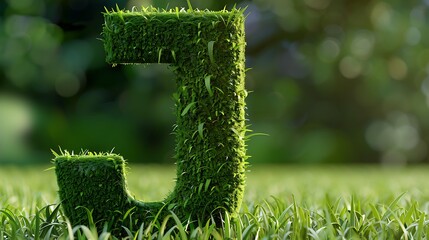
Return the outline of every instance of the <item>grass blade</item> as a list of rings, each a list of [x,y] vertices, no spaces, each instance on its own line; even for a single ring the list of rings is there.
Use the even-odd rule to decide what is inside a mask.
[[[198,126],[198,130],[199,136],[203,139],[204,138],[203,134],[204,126],[204,121],[202,124],[201,122]]]
[[[185,240],[189,239],[187,237],[187,235],[186,230],[181,221],[173,212],[171,212],[171,216],[172,216],[176,224],[176,226],[178,230],[180,235],[180,239]]]
[[[211,75],[207,76],[205,78],[205,86],[208,92],[210,97],[212,97],[214,94],[211,88]]]
[[[215,41],[209,41],[208,44],[208,52],[211,63],[214,64],[215,62],[213,51],[213,49]]]
[[[181,115],[182,117],[186,115],[191,108],[197,103],[195,102],[190,102],[192,103],[188,104],[182,112]]]

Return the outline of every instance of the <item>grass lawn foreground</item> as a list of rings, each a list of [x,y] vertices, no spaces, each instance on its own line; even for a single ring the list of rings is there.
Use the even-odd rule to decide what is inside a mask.
[[[268,165],[258,165],[249,167],[244,202],[238,218],[233,219],[225,215],[221,229],[210,221],[198,226],[188,222],[183,223],[173,214],[136,229],[123,228],[127,239],[426,239],[429,234],[428,220],[429,206],[429,189],[425,187],[428,166],[420,166],[401,168],[372,166],[304,166]],[[58,206],[57,189],[54,170],[46,170],[51,166],[18,168],[14,167],[0,167],[0,239],[117,239],[106,231],[97,232],[90,220],[87,225],[72,227]],[[127,177],[129,189],[136,198],[148,201],[155,201],[161,199],[171,191],[174,185],[175,170],[174,166],[147,165],[131,165]],[[171,227],[166,224],[170,220],[176,223]]]

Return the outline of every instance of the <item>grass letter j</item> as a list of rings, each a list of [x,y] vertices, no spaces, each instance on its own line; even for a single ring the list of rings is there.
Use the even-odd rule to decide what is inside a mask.
[[[116,10],[104,13],[103,40],[107,55],[106,60],[110,64],[131,63],[169,63],[177,77],[176,82],[175,105],[177,120],[175,129],[176,143],[177,178],[176,184],[170,195],[160,202],[142,202],[130,197],[126,186],[123,157],[113,154],[92,154],[76,155],[64,154],[54,159],[59,189],[59,194],[65,214],[73,224],[88,224],[88,214],[91,213],[92,219],[101,229],[106,222],[111,230],[120,229],[121,225],[133,227],[152,220],[159,213],[158,217],[166,216],[171,210],[183,221],[190,220],[204,223],[211,218],[220,223],[223,213],[236,214],[240,207],[244,191],[246,162],[245,141],[245,99],[247,95],[244,84],[245,74],[245,59],[244,18],[242,10],[212,12],[208,11],[191,11],[144,9],[140,12]]]

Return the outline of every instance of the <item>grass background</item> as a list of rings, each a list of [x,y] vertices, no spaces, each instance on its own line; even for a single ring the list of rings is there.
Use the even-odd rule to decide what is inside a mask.
[[[298,166],[276,165],[259,165],[250,167],[247,176],[247,186],[242,210],[238,219],[234,220],[226,216],[225,221],[226,226],[216,229],[213,224],[208,223],[204,226],[194,227],[177,223],[174,228],[161,230],[161,223],[152,227],[155,233],[146,236],[140,230],[140,237],[167,239],[175,237],[195,239],[205,239],[210,236],[216,239],[248,237],[254,239],[353,239],[425,239],[429,232],[427,216],[429,212],[429,190],[426,186],[428,166],[420,166],[400,168],[373,166]],[[56,180],[54,170],[46,170],[51,166],[22,168],[10,167],[0,167],[0,236],[11,236],[13,231],[19,232],[17,236],[33,236],[37,234],[42,237],[60,236],[64,239],[72,239],[67,232],[67,222],[60,212],[55,212],[55,219],[48,216],[56,207],[51,205],[49,213],[43,208],[48,205],[58,203]],[[127,176],[129,188],[136,198],[146,201],[154,201],[162,199],[174,186],[175,167],[171,166],[157,165],[131,165]],[[114,238],[106,232],[98,233],[91,231],[90,223],[88,227],[68,228],[79,239],[107,239]],[[139,230],[130,230],[128,238],[138,237]],[[52,226],[52,232],[35,230],[38,223],[41,230]],[[19,223],[14,231],[11,218],[16,218]],[[35,219],[40,217],[39,224]]]
[[[427,174],[429,166],[395,167],[387,167],[366,165],[346,166],[336,165],[316,166],[294,165],[258,165],[248,167],[245,201],[253,202],[263,200],[273,196],[288,201],[294,196],[298,200],[302,199],[311,202],[316,202],[322,199],[327,195],[347,198],[352,195],[372,199],[381,199],[388,196],[396,196],[403,193],[407,196],[423,201],[429,201],[429,188],[425,186],[427,182]],[[57,187],[55,173],[51,166],[46,166],[26,167],[0,167],[1,197],[0,203],[6,201],[16,206],[23,207],[29,206],[24,199],[17,197],[23,194],[35,197],[40,196],[46,205],[58,202],[56,193]],[[128,165],[127,183],[132,194],[138,199],[146,201],[153,201],[160,200],[172,190],[174,185],[175,171],[174,166],[158,165]]]

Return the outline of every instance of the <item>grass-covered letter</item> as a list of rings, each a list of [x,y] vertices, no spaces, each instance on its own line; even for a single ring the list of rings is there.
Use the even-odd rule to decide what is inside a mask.
[[[174,94],[177,121],[175,126],[177,177],[175,187],[166,199],[159,202],[148,203],[135,200],[128,194],[124,172],[124,161],[121,156],[112,154],[63,154],[55,157],[56,170],[60,197],[65,214],[73,224],[88,224],[88,213],[92,213],[92,220],[102,226],[107,222],[110,228],[118,228],[120,224],[138,226],[143,222],[151,220],[159,213],[158,218],[172,212],[183,221],[190,220],[196,223],[203,223],[212,218],[219,222],[223,213],[236,214],[240,207],[244,191],[246,159],[245,138],[246,129],[245,118],[245,99],[247,95],[244,84],[245,74],[245,40],[243,11],[236,9],[230,11],[168,10],[144,9],[140,11],[109,11],[104,14],[105,22],[102,35],[108,63],[114,64],[157,63],[169,63],[176,76],[177,90]]]

